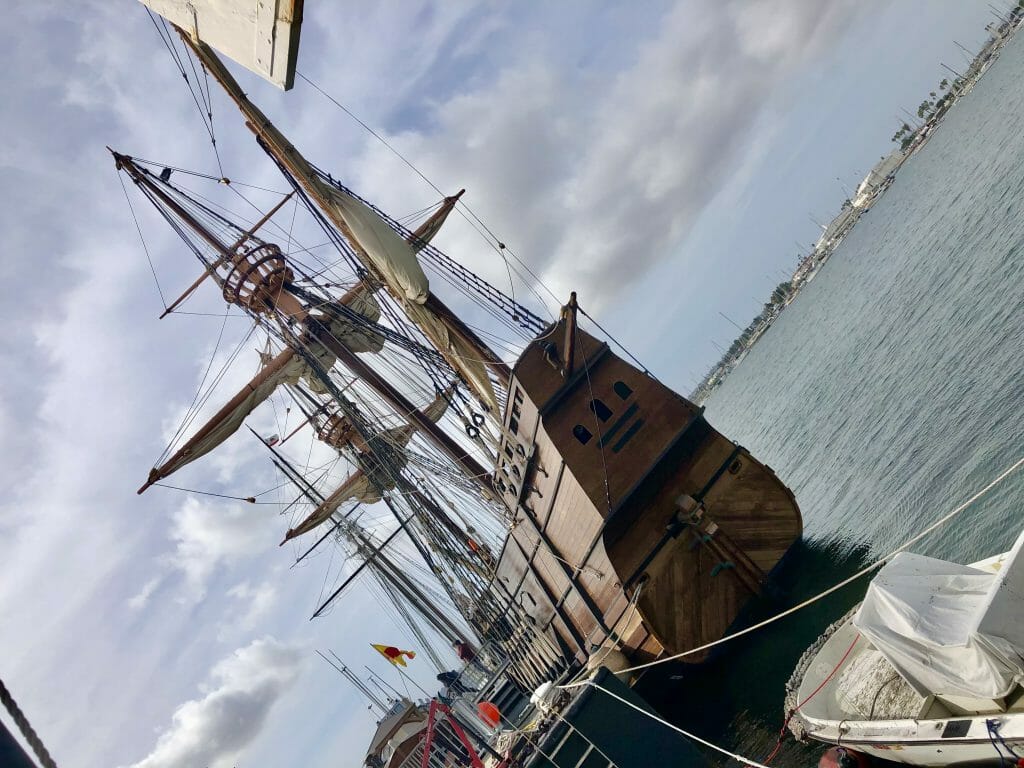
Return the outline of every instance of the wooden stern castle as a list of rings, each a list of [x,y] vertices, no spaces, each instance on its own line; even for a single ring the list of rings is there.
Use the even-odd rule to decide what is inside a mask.
[[[771,470],[709,425],[700,408],[616,355],[605,344],[577,328],[575,293],[560,320],[528,346],[514,368],[504,420],[505,435],[494,481],[515,522],[501,554],[496,577],[539,628],[549,632],[569,656],[583,662],[600,647],[614,644],[635,662],[686,651],[723,636],[749,598],[759,593],[768,574],[802,533],[801,515],[791,492]],[[687,661],[701,661],[705,654],[693,654]]]

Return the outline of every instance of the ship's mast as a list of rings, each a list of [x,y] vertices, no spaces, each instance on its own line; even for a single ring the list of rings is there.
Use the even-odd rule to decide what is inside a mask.
[[[363,361],[333,334],[312,330],[312,336],[334,355],[337,359],[386,401],[429,439],[467,474],[474,479],[487,491],[492,491],[490,474],[460,445],[426,414],[416,407],[382,375]],[[113,152],[118,167],[124,169],[134,181],[168,208],[180,220],[213,248],[225,264],[236,264],[241,257],[239,253],[232,250],[149,177],[130,157]],[[274,308],[291,319],[302,322],[308,319],[308,311],[301,301],[286,290],[275,290],[265,298],[272,301]],[[141,489],[140,493],[161,477],[152,475]]]
[[[376,544],[357,526],[343,518],[338,521],[341,533],[364,559],[363,563],[336,588],[317,609],[311,618],[317,618],[365,568],[369,567],[381,582],[386,583],[401,594],[406,601],[443,637],[453,643],[460,635],[452,625],[450,620],[428,596],[384,550],[404,530],[416,546],[424,553],[423,545],[409,528],[412,516],[404,518],[389,500],[384,499],[399,525],[382,543]],[[276,458],[275,463],[300,490],[303,495],[315,504],[322,503],[323,498],[282,454],[270,447]],[[429,508],[432,514],[443,521],[447,527],[461,536],[465,535],[447,516],[446,512],[434,504]],[[434,570],[430,558],[424,554],[425,563]],[[422,503],[427,503],[422,493],[415,491]]]
[[[382,274],[348,223],[335,207],[336,194],[327,186],[305,158],[270,121],[263,112],[252,103],[211,48],[177,27],[180,35],[206,69],[220,84],[246,118],[246,125],[257,137],[265,148],[290,174],[350,243],[365,266],[379,278],[397,300],[408,307],[407,298],[393,280]],[[434,316],[450,333],[460,338],[506,387],[511,378],[511,371],[506,363],[436,295],[430,292],[420,304],[422,309]],[[413,316],[414,320],[456,369],[462,372],[463,368],[457,354],[453,354],[440,343],[430,328]],[[474,384],[472,377],[466,376],[467,383],[475,389],[478,397],[485,402],[491,401],[494,394],[481,391]]]

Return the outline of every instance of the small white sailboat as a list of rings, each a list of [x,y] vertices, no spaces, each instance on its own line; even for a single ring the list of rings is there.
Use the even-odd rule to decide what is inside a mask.
[[[968,566],[902,552],[882,568],[872,582],[862,603],[828,630],[802,657],[787,687],[786,712],[791,713],[789,728],[799,740],[806,737],[896,762],[924,766],[996,763],[1016,765],[1024,750],[1024,532],[1010,551]]]

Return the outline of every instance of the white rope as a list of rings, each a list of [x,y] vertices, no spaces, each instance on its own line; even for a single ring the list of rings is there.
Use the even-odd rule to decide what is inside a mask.
[[[758,630],[813,604],[875,570],[963,512],[1024,465],[1023,456],[988,484],[946,515],[927,527],[898,548],[852,575],[812,597],[790,608],[751,626],[692,649],[623,670],[622,673],[630,673],[696,654]],[[563,686],[569,688],[580,684],[576,683]]]
[[[754,768],[770,768],[763,764],[731,752],[678,727],[658,716],[604,688],[591,680],[585,680],[582,684],[591,686],[605,693],[613,698],[661,724],[679,733],[685,737],[719,753],[729,757],[745,765]]]

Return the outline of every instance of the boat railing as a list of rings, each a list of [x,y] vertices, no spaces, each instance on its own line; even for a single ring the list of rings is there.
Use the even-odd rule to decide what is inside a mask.
[[[479,732],[472,719],[456,709],[448,710],[445,717],[439,715],[434,718],[432,732],[429,727],[422,732],[418,741],[409,754],[398,763],[388,764],[387,768],[449,768],[453,766],[482,766],[477,748],[487,737]],[[470,746],[466,746],[452,722],[453,716],[462,732],[462,736],[468,738]]]
[[[500,646],[492,641],[487,641],[477,650],[472,660],[465,662],[459,673],[459,680],[465,687],[481,691],[485,691],[502,678],[509,664],[508,657]]]

